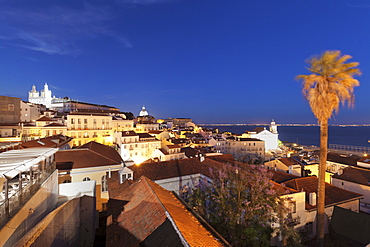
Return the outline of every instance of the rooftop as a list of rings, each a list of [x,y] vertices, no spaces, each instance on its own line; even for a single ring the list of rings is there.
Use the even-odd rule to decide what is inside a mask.
[[[202,163],[199,158],[194,158],[174,160],[158,162],[146,162],[139,164],[141,165],[130,166],[130,168],[134,173],[134,179],[137,179],[143,175],[154,181],[157,180],[183,176],[195,174],[202,174],[210,177],[210,168],[219,169],[223,166],[221,155],[216,157],[221,161],[217,161],[207,156]]]
[[[0,178],[3,177],[12,178],[19,174],[20,172],[28,170],[34,165],[38,164],[40,161],[54,153],[58,151],[56,148],[26,148],[28,149],[12,150],[0,153]]]
[[[345,202],[346,201],[350,201],[362,198],[364,195],[345,190],[327,183],[325,183],[325,206],[330,206]],[[306,198],[311,191],[317,193],[318,189],[318,181],[317,177],[313,176],[307,177],[301,177],[284,182],[284,185],[288,187],[300,191],[306,191]],[[309,210],[317,207],[312,205],[308,204],[308,197],[306,203],[306,209]]]
[[[59,150],[56,154],[57,169],[63,169],[61,168],[70,169],[72,165],[72,169],[80,168],[84,168],[101,166],[118,165],[122,164],[123,160],[116,150],[111,147],[98,143],[94,142],[90,142],[80,147],[75,149],[63,150]]]
[[[154,243],[158,246],[181,246],[185,243],[188,246],[225,246],[215,238],[211,232],[204,227],[191,212],[187,210],[180,200],[175,197],[173,193],[164,189],[144,176],[143,176],[135,182],[131,184],[127,183],[112,187],[112,183],[117,183],[119,179],[113,180],[109,179],[109,194],[113,188],[119,192],[116,197],[111,197],[108,203],[108,218],[111,217],[107,225],[107,235],[106,246],[153,246]]]

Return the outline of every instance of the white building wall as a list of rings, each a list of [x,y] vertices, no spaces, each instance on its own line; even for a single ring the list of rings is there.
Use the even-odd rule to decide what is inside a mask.
[[[157,180],[153,181],[155,182],[165,189],[170,191],[174,191],[178,194],[180,194],[180,191],[183,192],[190,189],[194,188],[194,186],[198,184],[200,179],[206,178],[204,175],[200,174],[192,174],[194,175],[190,175],[172,178]]]
[[[361,202],[365,203],[370,204],[370,186],[363,185],[335,178],[332,177],[332,183],[333,185],[346,190],[364,195],[363,199],[361,199]]]
[[[278,149],[278,134],[275,134],[270,132],[266,130],[256,134],[250,134],[251,138],[254,138],[262,140],[265,142],[265,149],[268,150],[273,150]]]

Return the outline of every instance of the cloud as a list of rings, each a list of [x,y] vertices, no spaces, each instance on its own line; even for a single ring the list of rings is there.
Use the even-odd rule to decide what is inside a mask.
[[[112,8],[108,6],[94,6],[90,4],[82,4],[79,6],[47,6],[37,7],[24,5],[20,6],[13,6],[10,2],[4,1],[0,3],[0,38],[3,42],[3,45],[14,46],[24,50],[28,50],[40,52],[48,54],[71,55],[80,55],[81,49],[79,43],[88,40],[96,39],[102,36],[107,37],[120,43],[126,48],[131,48],[132,44],[122,35],[112,29],[112,22],[116,17]]]

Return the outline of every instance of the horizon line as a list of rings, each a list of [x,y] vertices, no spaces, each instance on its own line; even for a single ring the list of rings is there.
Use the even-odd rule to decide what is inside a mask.
[[[196,125],[203,126],[268,126],[271,124],[261,123],[216,123],[218,124],[210,123],[202,123]],[[293,123],[288,123],[286,124],[275,124],[278,126],[319,126],[319,124],[313,124],[305,123],[307,124]],[[370,126],[370,124],[329,124],[329,126],[338,126],[342,127],[351,126],[357,127],[355,126]]]

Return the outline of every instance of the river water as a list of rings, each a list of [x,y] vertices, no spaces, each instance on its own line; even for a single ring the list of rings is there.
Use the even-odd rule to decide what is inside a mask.
[[[370,143],[368,141],[370,138],[370,126],[329,126],[329,144],[333,144],[348,145],[357,146],[370,147]],[[303,145],[312,145],[319,146],[319,126],[278,126],[279,140],[284,141],[297,143]],[[221,132],[226,131],[231,132],[237,134],[241,134],[248,130],[250,131],[258,126],[244,125],[229,125],[225,126],[204,126],[210,128],[217,128]],[[269,129],[268,125],[262,127]]]

